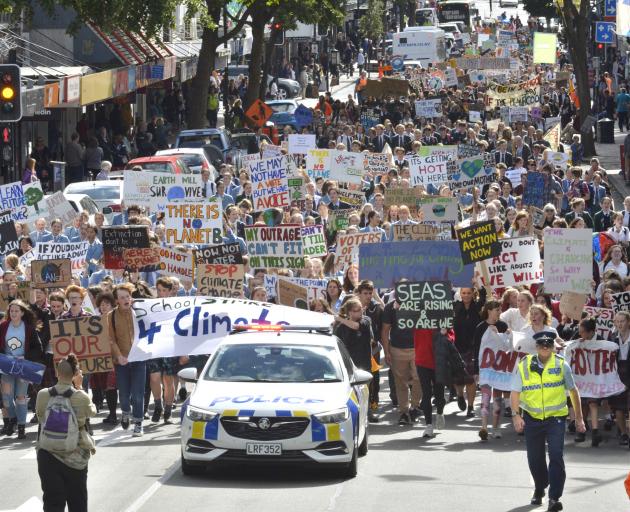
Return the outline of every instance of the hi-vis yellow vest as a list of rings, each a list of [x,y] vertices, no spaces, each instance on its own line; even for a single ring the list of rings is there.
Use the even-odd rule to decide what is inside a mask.
[[[563,358],[553,354],[541,374],[530,369],[533,355],[529,355],[520,361],[519,370],[523,383],[523,387],[520,396],[520,406],[534,418],[540,420],[552,417],[562,417],[568,415],[567,399],[565,390]]]

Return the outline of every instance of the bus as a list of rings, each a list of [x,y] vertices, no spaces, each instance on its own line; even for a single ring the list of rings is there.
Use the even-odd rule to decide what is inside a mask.
[[[474,17],[478,14],[478,10],[474,6],[473,2],[469,0],[446,0],[448,1],[438,3],[438,17],[440,23],[457,22],[462,22],[468,29],[472,28]]]

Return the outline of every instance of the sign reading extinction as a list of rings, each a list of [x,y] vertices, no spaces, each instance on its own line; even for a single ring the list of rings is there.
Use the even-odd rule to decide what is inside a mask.
[[[456,231],[464,264],[469,264],[499,256],[501,250],[501,246],[498,242],[498,237],[494,222],[492,220],[471,225],[471,226],[459,229]]]
[[[107,269],[125,269],[124,253],[125,249],[134,248],[146,248],[150,247],[149,238],[148,226],[132,226],[110,227],[102,227],[102,237],[104,257],[104,267]]]
[[[397,283],[395,288],[397,301],[400,305],[397,316],[398,328],[403,329],[440,329],[453,327],[453,300],[451,283],[447,281],[431,281],[407,282]]]

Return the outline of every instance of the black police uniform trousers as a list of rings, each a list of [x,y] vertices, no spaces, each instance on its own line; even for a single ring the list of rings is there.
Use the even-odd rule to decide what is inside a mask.
[[[57,459],[47,451],[39,449],[37,453],[38,468],[43,494],[43,512],[64,512],[67,503],[68,512],[87,512],[88,508],[87,477],[87,467],[82,470],[73,469]]]

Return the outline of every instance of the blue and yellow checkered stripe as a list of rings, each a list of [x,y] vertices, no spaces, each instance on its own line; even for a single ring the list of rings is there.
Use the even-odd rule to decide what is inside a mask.
[[[337,441],[341,440],[341,424],[323,424],[314,417],[311,417],[312,433],[312,442]],[[346,404],[349,409],[353,427],[353,433],[357,431],[357,426],[359,410],[359,401],[356,393],[352,391]]]

